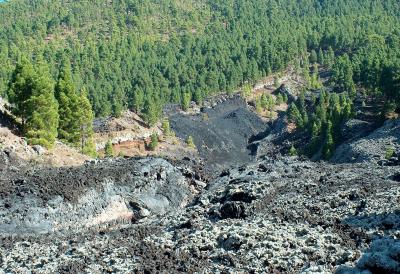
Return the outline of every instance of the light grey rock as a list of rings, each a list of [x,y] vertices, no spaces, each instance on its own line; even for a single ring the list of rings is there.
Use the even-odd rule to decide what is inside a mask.
[[[400,197],[400,184],[390,178],[399,172],[397,166],[379,166],[373,163],[347,164],[312,163],[291,157],[261,160],[243,167],[233,168],[208,182],[207,186],[195,197],[190,191],[193,181],[183,175],[194,168],[186,166],[177,168],[164,160],[152,158],[148,159],[115,160],[110,163],[103,161],[78,168],[33,171],[18,175],[5,173],[6,182],[2,181],[0,194],[0,233],[2,237],[0,252],[4,272],[29,272],[32,268],[41,273],[56,273],[63,269],[71,273],[138,272],[146,270],[154,274],[162,269],[169,273],[274,273],[369,273],[375,266],[387,271],[397,271],[400,255],[397,239],[400,235],[398,226],[400,213],[396,211]],[[224,206],[235,209],[232,217],[224,218],[221,210]],[[382,237],[387,237],[371,244],[371,239]]]
[[[341,145],[337,148],[331,160],[333,163],[356,163],[369,162],[376,163],[385,158],[387,149],[392,147],[396,152],[400,147],[400,119],[395,120],[389,120],[385,122],[383,126],[374,131],[366,137],[356,140],[352,140]]]
[[[46,151],[47,150],[43,147],[39,145],[35,145],[31,147],[33,148],[32,149],[39,155],[43,155]]]

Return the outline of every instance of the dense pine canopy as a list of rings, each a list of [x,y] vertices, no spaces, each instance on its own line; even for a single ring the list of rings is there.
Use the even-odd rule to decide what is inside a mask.
[[[349,81],[347,71],[351,68],[354,83],[365,85],[368,89],[386,93],[393,100],[398,100],[399,94],[393,87],[399,86],[400,30],[400,2],[396,0],[303,0],[299,1],[291,0],[124,0],[115,1],[13,0],[0,5],[0,94],[5,94],[17,60],[26,57],[34,63],[44,59],[48,65],[53,79],[57,80],[63,60],[68,60],[71,65],[73,84],[77,90],[87,89],[95,114],[101,116],[112,114],[117,115],[125,108],[130,108],[138,112],[144,112],[146,120],[151,123],[160,115],[162,104],[169,102],[181,103],[185,108],[191,99],[200,102],[208,95],[220,91],[229,92],[246,82],[251,83],[273,71],[280,71],[290,63],[303,59],[310,54],[311,64],[333,49],[335,56],[346,54],[335,68],[338,87],[349,91],[354,88]],[[341,68],[341,64],[351,66]]]

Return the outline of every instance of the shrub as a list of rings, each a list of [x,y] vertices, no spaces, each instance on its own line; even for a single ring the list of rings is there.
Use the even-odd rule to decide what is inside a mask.
[[[158,135],[157,133],[153,133],[151,136],[151,142],[149,146],[150,150],[154,151],[157,148],[158,144]]]
[[[395,152],[393,147],[389,147],[386,149],[385,158],[385,159],[389,160],[390,159],[393,157]]]
[[[193,137],[191,136],[189,136],[186,142],[189,148],[195,149],[196,147],[194,143]]]
[[[109,139],[106,144],[105,147],[105,157],[114,157],[114,152],[113,145],[110,139]]]
[[[292,146],[289,151],[289,155],[292,156],[297,156],[298,154],[297,149],[293,146]]]

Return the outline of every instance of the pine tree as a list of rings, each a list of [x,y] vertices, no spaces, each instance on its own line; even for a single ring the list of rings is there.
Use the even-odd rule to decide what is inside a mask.
[[[320,47],[319,49],[318,54],[318,63],[321,64],[325,64],[325,60],[323,51]]]
[[[320,140],[320,122],[315,121],[312,126],[311,133],[311,139],[310,144],[308,149],[309,151],[309,156],[312,157],[312,155],[316,153],[317,150],[321,147]]]
[[[247,100],[250,96],[252,92],[252,89],[250,85],[248,84],[246,84],[243,88],[241,94],[242,97],[247,101]]]
[[[288,99],[289,101],[288,96],[286,93],[283,95],[283,101],[284,103],[288,103]]]
[[[255,109],[257,113],[261,114],[263,110],[262,104],[262,100],[261,98],[257,98],[255,101]]]
[[[280,82],[278,77],[274,77],[274,86],[275,88],[279,88],[280,84]]]
[[[79,120],[79,111],[78,107],[79,101],[79,97],[76,92],[75,87],[72,80],[69,63],[65,63],[59,75],[57,84],[55,88],[55,95],[59,105],[59,112],[60,120],[58,130],[58,137],[62,140],[71,144],[75,145],[79,145],[80,141],[80,136],[79,131],[80,127]]]
[[[264,92],[261,97],[261,100],[260,101],[262,109],[267,110],[268,110],[269,107],[267,95]]]
[[[113,145],[111,141],[112,140],[108,140],[105,146],[105,157],[112,158],[110,157],[114,157],[114,152]]]
[[[313,66],[313,72],[311,77],[310,84],[311,88],[316,89],[320,89],[322,86],[322,84],[319,78],[319,74],[318,65],[315,63]]]
[[[47,148],[53,147],[57,136],[57,130],[59,122],[58,105],[54,95],[54,86],[49,73],[44,65],[41,64],[36,74],[31,87],[32,88],[31,92],[32,96],[27,101],[25,132],[30,144],[35,145],[41,145]]]
[[[171,135],[171,131],[170,124],[168,118],[164,118],[162,121],[162,125],[161,125],[163,132],[165,136],[169,136]]]
[[[298,108],[295,103],[292,103],[289,108],[288,115],[289,121],[295,123],[296,125],[297,126],[301,128],[303,125],[303,121],[302,116]]]
[[[275,106],[276,102],[274,98],[271,94],[268,94],[267,97],[267,102],[268,102],[267,106],[268,110],[269,110],[273,111]]]
[[[279,105],[281,105],[284,101],[284,99],[281,93],[280,92],[277,96],[276,100],[276,104]]]
[[[97,156],[95,145],[93,139],[93,122],[94,116],[91,105],[88,98],[87,93],[85,89],[83,89],[80,95],[78,104],[77,113],[79,128],[79,135],[81,151],[82,153],[93,157]]]
[[[112,96],[112,112],[115,117],[121,117],[124,107],[123,103],[125,100],[123,90],[120,88],[119,88],[115,90]]]
[[[151,96],[147,96],[144,106],[143,113],[143,117],[145,122],[150,126],[154,126],[157,122],[158,118],[157,107],[152,97]]]
[[[312,50],[309,59],[311,64],[313,64],[317,62],[318,60],[318,56],[315,50]]]
[[[182,94],[182,99],[181,104],[182,110],[187,111],[189,109],[191,100],[191,96],[190,92],[186,92]]]
[[[343,91],[348,93],[353,97],[355,96],[356,88],[355,90],[355,85],[353,79],[353,71],[351,62],[348,55],[344,53],[344,55],[339,57],[334,64],[332,69],[333,71],[333,75],[331,81],[333,81],[339,90],[339,91]]]
[[[144,106],[145,101],[144,97],[145,98],[143,89],[139,88],[138,88],[134,91],[133,96],[133,100],[132,105],[133,109],[137,114],[141,113],[142,110]]]
[[[150,150],[154,151],[157,148],[158,144],[158,135],[157,133],[153,133],[151,136],[151,141],[149,146]]]
[[[332,48],[333,47],[329,47],[325,57],[324,59],[325,61],[325,65],[328,65],[326,66],[331,67],[335,61],[335,54]]]
[[[332,156],[334,150],[335,142],[334,144],[333,133],[333,126],[331,122],[332,121],[328,121],[326,129],[326,141],[323,150],[323,154],[325,159],[330,159]]]
[[[8,85],[8,89],[7,93],[10,103],[14,104],[14,108],[11,110],[14,114],[22,119],[22,126],[24,127],[27,119],[31,114],[31,110],[28,105],[30,105],[28,101],[32,96],[34,86],[34,82],[36,75],[36,73],[32,65],[28,60],[24,58],[24,59],[17,64],[15,69],[12,74],[11,79]]]

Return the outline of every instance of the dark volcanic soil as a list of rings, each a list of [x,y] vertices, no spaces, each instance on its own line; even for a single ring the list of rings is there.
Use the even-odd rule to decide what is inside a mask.
[[[248,109],[244,100],[236,96],[221,102],[212,108],[204,108],[200,114],[196,115],[192,115],[176,114],[170,115],[170,120],[171,128],[176,132],[177,136],[185,140],[190,136],[192,136],[200,155],[211,169],[216,170],[226,168],[233,165],[241,165],[249,162],[254,159],[252,152],[249,148],[249,143],[259,134],[267,130],[267,123],[263,122],[257,115]]]

